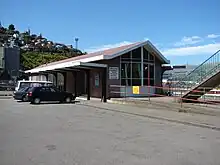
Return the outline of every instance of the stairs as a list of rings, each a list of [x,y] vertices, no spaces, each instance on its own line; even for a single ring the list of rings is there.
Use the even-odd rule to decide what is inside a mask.
[[[185,83],[180,87],[187,89],[187,92],[183,93],[183,94],[181,97],[184,102],[191,102],[198,99],[199,98],[203,95],[219,85],[220,83],[220,50],[219,50],[205,61],[197,67],[187,75],[180,81],[174,86]]]

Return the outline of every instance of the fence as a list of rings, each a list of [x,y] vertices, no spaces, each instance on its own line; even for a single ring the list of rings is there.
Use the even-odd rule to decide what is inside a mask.
[[[211,90],[211,91],[207,93],[208,92],[206,91],[211,89],[206,87],[197,89],[199,90],[193,90],[193,94],[189,94],[192,96],[197,96],[195,95],[202,96],[198,98],[200,99],[194,100],[195,99],[182,98],[182,97],[185,93],[190,91],[189,89],[185,88],[177,88],[167,87],[149,86],[145,86],[146,89],[151,89],[153,88],[155,90],[150,90],[144,91],[146,93],[141,93],[142,91],[140,90],[138,91],[139,93],[134,94],[131,96],[129,92],[127,91],[128,87],[126,86],[114,85],[110,85],[110,97],[113,98],[119,97],[127,101],[128,100],[133,98],[130,97],[136,97],[135,99],[138,100],[144,100],[161,102],[172,103],[178,103],[182,108],[183,104],[188,104],[182,102],[186,101],[195,103],[199,103],[195,105],[201,105],[203,106],[220,104],[220,90]]]

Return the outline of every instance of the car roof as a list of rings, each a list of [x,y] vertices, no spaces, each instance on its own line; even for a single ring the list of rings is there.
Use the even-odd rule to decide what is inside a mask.
[[[52,83],[54,82],[48,81],[39,81],[35,80],[37,81],[33,80],[20,80],[17,82],[33,82],[38,83],[36,82],[43,83]]]

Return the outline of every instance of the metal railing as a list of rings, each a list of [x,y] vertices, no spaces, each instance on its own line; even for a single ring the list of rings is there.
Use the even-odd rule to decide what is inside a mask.
[[[151,86],[156,89],[155,92],[149,96],[147,91],[140,91],[140,93],[133,97],[127,95],[127,91],[125,90],[129,88],[125,86],[115,85],[110,85],[109,91],[110,95],[110,99],[114,102],[121,102],[126,104],[130,104],[144,105],[144,106],[149,104],[156,105],[163,107],[170,107],[170,106],[187,110],[198,107],[199,108],[206,108],[210,109],[219,110],[220,98],[220,90],[211,90],[210,92],[206,92],[207,88],[202,87],[197,90],[193,90],[192,94],[189,95],[193,96],[201,96],[201,92],[204,95],[196,100],[188,98],[182,98],[182,97],[184,93],[190,91],[185,88],[178,88],[155,86]],[[161,91],[160,93],[156,92],[156,91]]]
[[[175,84],[176,87],[180,85],[182,82],[186,82],[184,84],[185,88],[189,89],[201,83],[208,78],[209,78],[215,74],[220,71],[220,50],[218,51],[206,60],[192,71],[180,80]]]

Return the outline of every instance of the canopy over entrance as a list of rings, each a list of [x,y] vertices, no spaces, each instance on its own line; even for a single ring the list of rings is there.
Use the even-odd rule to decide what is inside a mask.
[[[38,67],[30,70],[25,71],[25,73],[36,73],[48,71],[59,71],[57,70],[70,71],[84,69],[102,68],[107,68],[107,65],[105,64],[90,63],[80,62],[70,62],[68,63],[61,63],[53,65],[48,65],[48,66],[46,65],[42,67]]]

